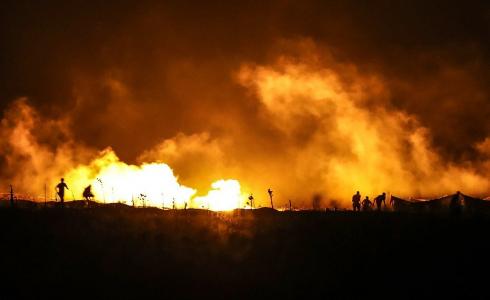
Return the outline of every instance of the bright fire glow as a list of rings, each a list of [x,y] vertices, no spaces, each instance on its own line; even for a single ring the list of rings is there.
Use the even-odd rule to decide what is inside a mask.
[[[231,210],[242,207],[245,202],[245,196],[241,192],[240,183],[236,180],[218,180],[211,184],[212,188],[206,196],[202,197],[198,197],[194,198],[194,204],[198,207],[208,207],[213,210],[220,211],[226,211]]]
[[[66,182],[79,199],[83,190],[87,185],[92,185],[92,192],[97,200],[101,202],[113,203],[118,202],[138,206],[150,206],[170,208],[204,208],[219,211],[231,210],[243,206],[245,197],[241,192],[240,183],[236,180],[230,179],[226,180],[222,179],[216,181],[211,185],[212,189],[206,196],[195,197],[196,190],[178,183],[178,177],[174,175],[173,170],[165,163],[146,163],[139,166],[135,165],[129,165],[121,161],[111,149],[107,149],[96,159],[89,164],[80,166],[72,170],[65,175]]]

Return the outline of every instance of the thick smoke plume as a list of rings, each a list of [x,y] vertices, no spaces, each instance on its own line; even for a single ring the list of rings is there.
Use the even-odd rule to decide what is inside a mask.
[[[278,55],[267,64],[243,63],[228,75],[238,92],[228,93],[245,106],[244,111],[220,113],[220,107],[213,107],[206,118],[217,122],[199,127],[191,135],[179,131],[172,137],[164,137],[138,154],[134,164],[123,162],[112,149],[99,148],[75,141],[74,126],[92,126],[79,121],[80,112],[95,97],[83,82],[76,90],[77,104],[61,118],[43,116],[33,108],[25,98],[13,102],[5,112],[1,125],[1,152],[3,159],[2,181],[12,183],[21,192],[37,197],[43,195],[45,185],[50,196],[57,181],[64,175],[78,197],[85,186],[92,184],[98,200],[132,202],[136,199],[158,206],[171,205],[228,209],[246,205],[244,196],[254,194],[258,205],[268,206],[267,188],[272,187],[278,205],[286,205],[291,198],[295,206],[310,206],[312,198],[322,194],[323,201],[336,201],[348,206],[350,195],[357,190],[371,196],[384,191],[407,197],[429,197],[461,190],[474,195],[483,195],[489,192],[488,139],[470,146],[478,155],[478,159],[455,161],[447,160],[434,145],[432,131],[423,125],[417,116],[399,108],[393,98],[393,84],[379,73],[363,72],[354,63],[340,62],[310,41],[302,41],[293,47],[299,55]],[[108,76],[101,83],[106,89],[106,126],[119,115],[133,122],[145,118],[149,107],[136,105],[135,93],[125,81]],[[229,197],[231,201],[220,203],[219,197]]]
[[[88,160],[95,152],[79,144],[75,145],[68,129],[69,120],[65,119],[52,120],[43,118],[28,104],[27,99],[23,98],[15,101],[6,111],[1,121],[0,136],[0,152],[3,160],[2,177],[2,189],[6,190],[7,184],[12,184],[17,190],[34,198],[44,197],[45,191],[48,196],[53,196],[54,182],[67,171],[79,164]]]
[[[432,145],[430,130],[422,126],[415,116],[390,106],[390,91],[385,87],[383,77],[361,74],[354,66],[337,64],[333,61],[309,60],[304,62],[281,58],[275,64],[268,66],[244,66],[239,73],[240,82],[255,92],[262,105],[261,113],[278,131],[281,137],[276,163],[283,166],[292,173],[289,182],[295,182],[295,187],[285,186],[289,194],[301,195],[301,189],[318,190],[332,198],[345,200],[352,191],[360,190],[369,196],[386,191],[406,196],[422,197],[454,192],[456,188],[479,195],[488,192],[488,179],[477,171],[469,162],[455,163],[445,162]]]
[[[73,139],[71,132],[67,130],[70,119],[52,120],[43,118],[28,104],[27,99],[17,99],[7,111],[1,123],[1,132],[2,143],[0,148],[5,167],[2,176],[3,182],[7,182],[15,187],[17,196],[38,201],[55,199],[56,195],[54,188],[60,178],[64,178],[69,184],[71,196],[66,197],[70,200],[80,199],[84,188],[91,185],[98,201],[109,202],[120,202],[132,205],[148,205],[169,208],[182,208],[191,207],[208,208],[216,210],[228,210],[245,205],[238,181],[221,179],[213,183],[207,195],[194,197],[196,190],[180,184],[178,178],[167,164],[159,162],[133,165],[122,162],[111,148],[98,151],[76,143]],[[165,141],[163,145],[171,145],[174,141]]]

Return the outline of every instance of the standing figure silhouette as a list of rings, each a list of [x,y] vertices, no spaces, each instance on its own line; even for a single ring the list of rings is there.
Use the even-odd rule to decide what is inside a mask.
[[[352,199],[353,211],[360,211],[361,209],[361,196],[359,191],[357,191],[357,193],[352,196]]]
[[[382,203],[383,204],[386,206],[385,198],[386,200],[386,194],[384,191],[382,194],[377,196],[374,200],[378,211],[380,211],[382,207]]]
[[[64,205],[64,199],[65,187],[68,191],[69,189],[65,182],[64,183],[64,178],[61,178],[61,179],[60,183],[56,186],[57,192],[59,196],[61,203],[62,208]]]

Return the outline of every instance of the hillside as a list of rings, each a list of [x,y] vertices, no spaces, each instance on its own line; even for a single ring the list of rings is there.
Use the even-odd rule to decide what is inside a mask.
[[[56,209],[0,209],[0,257],[2,273],[6,276],[2,283],[2,295],[29,296],[37,295],[48,296],[134,297],[187,298],[212,297],[217,299],[256,298],[301,298],[311,295],[339,298],[369,296],[403,298],[417,298],[444,293],[469,297],[485,290],[486,276],[479,273],[488,269],[488,255],[490,248],[487,236],[490,226],[490,219],[482,216],[453,218],[444,216],[386,213],[318,212],[298,212],[242,211],[231,213],[215,213],[201,210],[169,211],[113,206],[104,206],[85,209],[76,208]]]

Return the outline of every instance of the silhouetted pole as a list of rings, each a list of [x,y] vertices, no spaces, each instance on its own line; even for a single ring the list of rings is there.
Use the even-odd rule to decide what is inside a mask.
[[[103,199],[105,205],[106,201],[104,186],[102,180],[99,178],[95,179],[100,183],[102,189],[103,195]]]
[[[46,207],[47,199],[47,186],[45,183],[44,190],[44,199],[45,197],[44,201],[45,199],[44,203],[45,208]]]
[[[271,204],[271,208],[274,209],[273,200],[273,192],[269,187],[268,192],[270,198]]]
[[[289,210],[292,211],[292,204],[290,199],[289,202]]]
[[[12,209],[14,206],[14,196],[13,187],[14,186],[10,185],[10,202]]]

